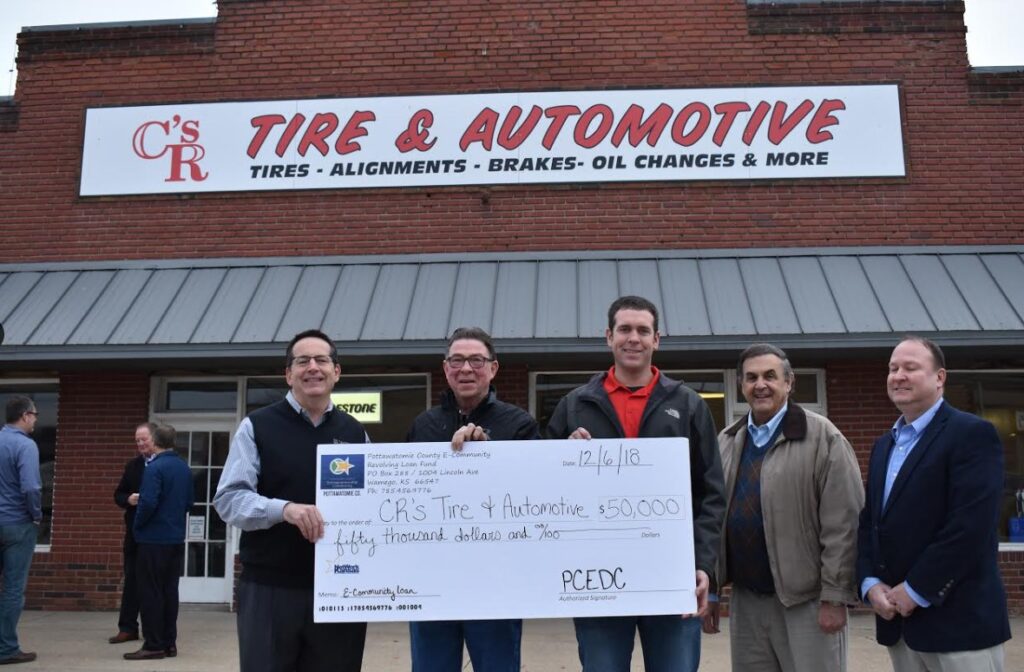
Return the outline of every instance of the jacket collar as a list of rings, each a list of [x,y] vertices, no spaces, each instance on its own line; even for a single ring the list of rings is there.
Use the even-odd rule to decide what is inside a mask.
[[[781,424],[781,436],[788,440],[800,441],[806,438],[808,430],[808,424],[805,410],[790,400],[786,414],[783,417]],[[748,416],[746,415],[736,421],[725,430],[725,435],[734,436],[741,430],[746,430]]]
[[[929,447],[945,427],[946,422],[953,413],[949,404],[943,401],[901,467],[882,510],[882,515],[885,515],[902,492],[906,483],[910,478],[915,468],[927,453]],[[882,479],[878,488],[880,500],[884,491],[884,474],[896,440],[889,431],[884,456],[885,461],[882,465],[882,469],[878,470]]]
[[[608,374],[607,371],[594,375],[583,388],[580,394],[580,398],[596,404],[608,418],[620,435],[624,433],[618,417],[604,388],[604,381]],[[663,373],[659,374],[657,383],[652,390],[639,425],[642,429],[647,419],[663,400],[675,392],[683,383],[668,377]]]
[[[450,388],[442,394],[441,401],[442,408],[449,412],[462,413],[455,399],[454,394]],[[489,406],[493,405],[496,399],[496,389],[492,384],[487,395],[479,405],[471,411],[468,417],[473,417]]]
[[[604,382],[609,372],[605,371],[593,376],[586,384],[581,394],[587,397],[594,398],[607,398],[607,394],[604,389]],[[660,398],[679,387],[682,383],[666,376],[663,372],[659,372],[658,380],[652,391],[651,396],[652,400]]]

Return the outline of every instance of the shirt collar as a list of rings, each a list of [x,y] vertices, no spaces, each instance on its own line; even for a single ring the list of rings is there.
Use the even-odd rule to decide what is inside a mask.
[[[919,435],[923,432],[934,417],[944,400],[941,396],[928,410],[909,425],[913,430],[915,435]],[[901,415],[892,428],[893,437],[897,437],[901,430],[908,425],[904,416]]]
[[[27,437],[30,435],[21,428],[11,424],[4,424],[3,429],[19,433]]]
[[[788,409],[788,400],[783,406],[766,424],[758,426],[754,423],[752,411],[748,413],[748,420],[747,425],[748,431],[755,440],[755,442],[759,447],[771,437],[774,435],[782,421]]]
[[[295,398],[290,389],[285,398],[293,409],[302,416],[308,419],[310,414],[303,408]],[[329,413],[334,409],[334,404],[330,400],[324,412],[324,416]]]
[[[607,374],[605,385],[606,391],[611,392],[620,389],[624,390],[628,392],[634,392],[629,388],[618,381],[614,374],[615,367],[613,364]],[[651,381],[645,386],[637,390],[637,392],[649,392],[659,380],[660,372],[653,364],[651,367],[652,377]]]

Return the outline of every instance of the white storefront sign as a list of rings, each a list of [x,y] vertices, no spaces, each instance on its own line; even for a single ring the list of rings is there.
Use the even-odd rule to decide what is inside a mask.
[[[904,176],[905,168],[898,87],[894,85],[550,92],[267,101],[100,108],[87,109],[83,149],[80,192],[82,196],[129,194],[504,184],[700,180],[740,180]]]

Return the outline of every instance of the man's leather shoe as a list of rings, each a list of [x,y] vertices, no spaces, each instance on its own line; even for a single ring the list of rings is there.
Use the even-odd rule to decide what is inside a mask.
[[[123,654],[124,659],[129,660],[147,660],[162,659],[166,657],[166,652],[162,650],[148,650],[144,648],[141,648],[135,652]]]
[[[119,631],[116,635],[109,638],[108,641],[111,644],[118,644],[130,641],[137,641],[139,637],[138,633]]]
[[[6,658],[0,659],[0,665],[24,663],[35,661],[37,657],[36,652],[28,652],[20,651],[16,654]]]
[[[167,658],[172,658],[177,656],[177,650],[175,645],[165,649],[165,654]]]

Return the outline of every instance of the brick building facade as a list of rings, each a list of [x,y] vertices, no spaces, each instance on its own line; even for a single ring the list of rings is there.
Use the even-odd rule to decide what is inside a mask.
[[[58,402],[50,546],[35,556],[27,605],[55,609],[114,608],[119,593],[122,523],[110,494],[132,449],[130,437],[137,421],[163,414],[174,423],[167,382],[277,375],[285,337],[255,338],[260,348],[230,350],[239,333],[220,344],[171,348],[155,329],[133,341],[130,323],[99,342],[77,337],[76,325],[59,324],[62,311],[89,320],[89,306],[76,306],[71,276],[89,271],[170,273],[209,266],[233,267],[251,260],[346,258],[452,263],[459,254],[482,264],[509,255],[526,263],[605,252],[624,264],[650,250],[738,257],[813,249],[826,255],[998,255],[1012,283],[1024,261],[1024,176],[1020,130],[1024,117],[1024,72],[970,69],[961,0],[802,2],[696,0],[692,2],[565,2],[554,5],[497,1],[379,2],[220,0],[216,20],[28,28],[20,34],[16,94],[0,104],[0,233],[7,242],[0,256],[0,315],[9,335],[0,352],[0,388],[43,379],[56,385]],[[533,91],[583,91],[892,84],[898,85],[906,175],[894,177],[563,183],[80,196],[86,109],[170,104]],[[893,323],[882,333],[861,334],[851,327],[835,338],[809,337],[805,329],[737,331],[716,343],[715,332],[666,340],[657,362],[664,368],[721,371],[727,388],[735,355],[744,344],[766,338],[785,344],[795,365],[822,383],[817,400],[866,462],[873,440],[896,419],[884,389],[884,357],[900,328]],[[1003,297],[1012,310],[996,328],[957,329],[933,313],[927,334],[947,347],[952,369],[1018,377],[1024,368],[1024,310],[1020,289]],[[506,400],[540,410],[533,373],[591,371],[608,365],[599,333],[586,333],[575,350],[558,341],[562,359],[516,340],[498,380]],[[428,392],[435,398],[444,385],[436,365],[443,338],[434,338],[389,357],[372,346],[342,353],[345,369],[363,376],[431,373]],[[1010,543],[1000,553],[1013,611],[1024,610],[1024,552]],[[1024,484],[1024,445],[1008,442],[1009,491]],[[54,300],[33,310],[32,291],[53,293]],[[147,299],[144,287],[121,319]],[[971,279],[949,271],[958,288]],[[149,262],[178,264],[170,271]]]

